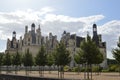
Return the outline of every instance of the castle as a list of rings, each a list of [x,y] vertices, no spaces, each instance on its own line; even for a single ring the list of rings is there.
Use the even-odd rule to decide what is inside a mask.
[[[71,34],[70,36],[70,33],[65,31],[64,31],[62,35],[61,41],[62,40],[66,46],[66,48],[70,51],[72,59],[71,63],[70,64],[72,67],[76,65],[74,59],[74,55],[79,51],[80,43],[86,38],[78,36],[75,34]],[[107,59],[106,46],[106,42],[102,42],[102,38],[101,34],[98,34],[97,31],[97,25],[95,24],[93,24],[93,35],[92,39],[96,44],[99,48],[102,54],[103,54],[104,60],[100,65],[104,68],[107,68]]]
[[[39,24],[38,29],[37,28],[35,32],[35,27],[36,27],[34,23],[31,25],[31,29],[32,30],[28,31],[28,26],[25,26],[25,31],[23,39],[21,36],[19,40],[16,39],[16,33],[14,30],[13,33],[12,40],[8,39],[7,42],[7,48],[5,52],[14,53],[16,53],[18,51],[22,53],[26,53],[25,52],[29,47],[29,49],[33,56],[35,56],[38,52],[40,48],[41,45],[44,45],[48,53],[49,52],[50,52],[55,49],[55,48],[58,43],[57,36],[55,35],[54,37],[51,32],[50,34],[49,32],[49,36],[45,37],[41,35],[41,31],[40,26]]]
[[[37,54],[41,45],[44,45],[47,51],[47,53],[53,52],[52,51],[55,49],[56,45],[60,42],[57,40],[57,36],[55,35],[54,37],[51,32],[50,34],[49,32],[49,36],[45,37],[41,35],[41,31],[40,26],[39,24],[38,29],[37,28],[35,32],[35,27],[36,27],[34,23],[32,23],[31,27],[31,31],[28,31],[28,26],[25,26],[25,31],[23,39],[21,36],[19,40],[16,39],[16,33],[14,30],[12,40],[8,39],[7,42],[7,48],[5,52],[14,53],[16,53],[18,51],[22,53],[25,53],[26,49],[30,48],[29,49],[30,51],[33,55],[34,57]],[[82,41],[86,38],[78,36],[75,34],[71,34],[68,32],[64,31],[61,38],[61,42],[62,40],[66,46],[66,47],[70,52],[70,54],[72,58],[70,65],[72,67],[74,67],[76,65],[74,60],[74,56],[77,52],[79,49],[81,41]],[[100,50],[103,54],[104,58],[104,60],[100,65],[104,68],[108,67],[107,66],[107,61],[106,46],[106,42],[102,42],[102,36],[99,34],[97,34],[97,25],[95,24],[93,24],[93,38],[92,38],[93,40],[100,49]]]

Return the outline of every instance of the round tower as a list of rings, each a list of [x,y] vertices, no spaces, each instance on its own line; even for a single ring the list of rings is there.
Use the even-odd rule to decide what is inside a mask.
[[[16,39],[16,33],[17,32],[13,31],[13,38],[11,39]]]
[[[34,32],[35,32],[35,24],[33,22],[31,26],[31,31]]]
[[[97,25],[95,24],[93,24],[93,35],[97,35]]]
[[[99,46],[99,38],[97,32],[97,25],[95,24],[93,24],[93,40],[96,44],[97,45]]]

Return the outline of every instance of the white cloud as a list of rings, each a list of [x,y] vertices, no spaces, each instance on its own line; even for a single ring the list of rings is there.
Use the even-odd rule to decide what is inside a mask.
[[[54,9],[50,7],[45,7],[38,11],[36,11],[29,9],[25,11],[18,10],[13,12],[0,12],[0,40],[7,40],[7,38],[11,38],[12,36],[12,31],[14,31],[14,29],[17,33],[17,37],[19,40],[20,35],[23,35],[24,33],[24,26],[27,25],[29,26],[29,30],[32,22],[34,22],[36,25],[41,24],[42,35],[48,35],[50,31],[51,33],[52,31],[53,35],[57,35],[60,40],[61,35],[63,32],[65,30],[72,33],[75,33],[80,36],[86,36],[88,30],[88,33],[89,31],[91,35],[92,31],[92,24],[95,23],[96,23],[105,18],[105,16],[103,15],[95,15],[84,17],[73,17],[64,15],[60,15],[54,14],[55,9]],[[107,41],[108,49],[109,53],[112,48],[112,47],[109,46],[115,46],[116,44],[117,39],[120,34],[119,29],[120,31],[120,20],[112,20],[114,21],[110,21],[100,26],[98,26],[98,32],[102,34],[104,39],[102,40]]]
[[[100,33],[108,35],[113,35],[114,34],[118,36],[119,35],[120,35],[119,31],[120,29],[120,20],[113,20],[111,21],[110,21],[106,23],[98,28],[100,31]]]

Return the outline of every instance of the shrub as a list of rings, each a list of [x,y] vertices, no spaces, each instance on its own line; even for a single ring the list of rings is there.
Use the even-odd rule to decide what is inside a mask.
[[[118,66],[116,65],[110,65],[109,68],[110,73],[111,72],[115,72]]]
[[[65,72],[70,71],[70,67],[69,66],[65,66],[64,69]]]

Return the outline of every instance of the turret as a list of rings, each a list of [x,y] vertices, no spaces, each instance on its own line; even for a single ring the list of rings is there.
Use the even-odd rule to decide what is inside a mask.
[[[31,26],[31,31],[35,33],[35,24],[33,22]]]
[[[16,33],[17,32],[13,31],[13,38],[11,39],[16,39]]]
[[[64,31],[62,35],[63,38],[66,34],[66,31]]]
[[[49,33],[49,38],[51,41],[52,37],[52,33]]]
[[[97,25],[95,24],[93,24],[93,41],[97,44],[95,45],[99,46],[99,38],[97,32]]]
[[[38,26],[38,30],[41,31],[40,26],[39,24]]]
[[[32,23],[31,28],[31,34],[32,40],[32,44],[36,44],[36,38],[35,29],[35,25],[36,24]]]
[[[93,24],[93,35],[97,35],[97,25],[95,24]]]
[[[28,26],[25,26],[25,33],[28,33]]]

